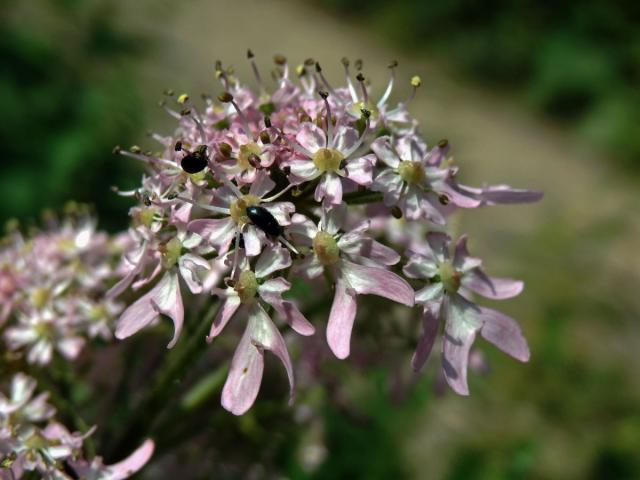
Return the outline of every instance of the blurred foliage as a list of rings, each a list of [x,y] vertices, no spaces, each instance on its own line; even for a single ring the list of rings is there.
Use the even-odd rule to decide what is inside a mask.
[[[77,0],[29,0],[20,2],[4,0],[0,17],[0,57],[4,66],[0,73],[0,108],[4,114],[0,126],[0,142],[3,148],[0,170],[0,188],[6,199],[0,217],[2,223],[9,218],[29,219],[45,208],[57,208],[69,199],[95,203],[103,225],[108,228],[123,227],[127,224],[126,211],[128,202],[114,195],[108,188],[112,185],[130,185],[134,167],[111,154],[116,142],[125,142],[139,133],[141,122],[129,59],[140,52],[142,43],[140,39],[116,27],[117,10],[108,1],[99,3]]]
[[[522,95],[529,105],[573,126],[591,145],[611,153],[632,169],[640,170],[640,55],[640,2],[625,0],[612,3],[602,0],[539,2],[532,0],[517,1],[493,0],[480,2],[472,0],[403,0],[395,2],[352,0],[320,0],[325,6],[340,9],[384,34],[404,50],[420,51],[424,49],[444,57],[465,75],[494,87],[509,88]]]

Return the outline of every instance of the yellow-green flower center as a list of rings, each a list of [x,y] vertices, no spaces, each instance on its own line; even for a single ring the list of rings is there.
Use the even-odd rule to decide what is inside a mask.
[[[245,304],[249,304],[253,302],[258,290],[258,282],[254,273],[250,270],[245,270],[240,275],[235,287],[235,289],[240,299],[241,303]]]
[[[155,207],[148,207],[144,208],[141,208],[137,213],[134,219],[140,225],[150,228],[154,220],[156,215],[160,211]]]
[[[248,194],[241,197],[230,205],[230,214],[232,218],[237,224],[241,226],[248,223],[251,223],[246,211],[247,207],[259,205],[261,201],[259,197],[251,194]]]
[[[47,288],[39,287],[34,290],[31,294],[31,301],[36,309],[39,309],[45,306],[48,301],[50,297],[50,292]]]
[[[334,172],[339,170],[344,157],[341,152],[335,149],[327,148],[321,148],[311,157],[316,167],[322,172]]]
[[[321,231],[317,233],[312,242],[314,251],[320,263],[326,266],[336,263],[339,258],[340,251],[336,241],[332,235],[327,232]]]
[[[404,182],[411,184],[418,184],[424,182],[425,175],[424,168],[420,162],[405,161],[401,161],[398,167],[398,173]]]
[[[456,271],[453,265],[449,262],[446,262],[439,265],[438,272],[441,281],[445,289],[449,293],[455,293],[459,290],[461,282],[460,281],[460,273]]]
[[[237,164],[242,170],[246,170],[252,167],[251,162],[251,157],[255,155],[255,156],[259,157],[261,153],[261,148],[254,142],[245,145],[241,145],[239,151],[237,160]]]
[[[163,245],[161,249],[162,255],[162,263],[164,268],[168,269],[174,266],[178,261],[182,251],[182,245],[180,241],[177,237],[173,237],[173,238]]]

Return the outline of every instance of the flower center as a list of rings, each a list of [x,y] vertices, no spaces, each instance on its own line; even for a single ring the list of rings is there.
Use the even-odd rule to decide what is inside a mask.
[[[320,263],[326,266],[336,263],[339,258],[340,251],[335,239],[327,232],[321,231],[317,233],[312,242],[314,251]]]
[[[239,225],[243,225],[251,222],[248,216],[246,211],[247,207],[254,206],[258,206],[260,203],[260,198],[254,195],[248,194],[241,197],[230,205],[230,214],[233,220]]]
[[[409,184],[416,184],[424,182],[425,175],[424,168],[420,162],[406,161],[401,161],[398,168],[398,172],[403,181]]]
[[[261,149],[254,141],[245,145],[241,145],[239,151],[237,160],[237,164],[242,170],[246,170],[252,167],[251,161],[251,157],[255,156],[259,157],[261,153]]]
[[[178,261],[182,251],[182,245],[180,241],[177,237],[174,237],[161,247],[162,257],[162,263],[164,268],[168,269],[174,266]]]
[[[237,293],[240,298],[241,303],[246,304],[252,303],[257,293],[258,289],[258,283],[255,274],[250,270],[244,270],[240,275],[236,285],[235,289]]]
[[[313,154],[312,159],[316,167],[322,172],[334,172],[339,170],[344,157],[341,152],[335,149],[325,148],[320,148],[317,152]]]
[[[446,262],[439,265],[438,271],[440,279],[447,293],[456,293],[460,287],[460,273],[456,271],[452,264],[450,262]]]
[[[35,307],[35,308],[39,309],[45,306],[48,301],[50,297],[50,293],[48,289],[41,287],[34,289],[31,295],[31,301]]]

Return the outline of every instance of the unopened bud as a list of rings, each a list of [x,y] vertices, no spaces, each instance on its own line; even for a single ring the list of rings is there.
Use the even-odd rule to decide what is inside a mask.
[[[225,142],[221,142],[218,146],[220,152],[224,157],[228,158],[230,157],[232,152],[232,146]]]
[[[274,63],[281,66],[285,65],[287,62],[285,55],[277,54],[275,55],[274,56]]]

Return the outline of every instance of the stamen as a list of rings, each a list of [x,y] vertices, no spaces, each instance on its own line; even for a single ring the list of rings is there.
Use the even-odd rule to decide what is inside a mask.
[[[329,92],[335,97],[337,98],[337,94],[336,96],[334,89],[331,86],[322,72],[322,68],[318,62],[316,62],[315,65],[315,69],[320,79]]]
[[[365,120],[365,127],[360,137],[354,146],[346,152],[344,154],[345,159],[355,152],[362,144],[365,138],[369,131],[370,127],[370,120],[371,112],[366,109],[361,109],[362,116]]]
[[[247,49],[247,58],[249,59],[256,81],[261,92],[262,93],[266,92],[258,69],[256,63],[254,59],[255,56],[251,49]]]
[[[391,94],[394,85],[396,68],[398,64],[398,62],[394,60],[388,65],[391,70],[391,76],[388,83],[387,87],[384,93],[380,99],[377,104],[378,109],[385,105]]]
[[[416,94],[417,90],[421,85],[422,81],[420,76],[416,75],[412,77],[410,82],[412,87],[412,90],[410,94],[405,103],[405,107],[406,106],[412,101]]]
[[[324,101],[326,109],[327,115],[327,146],[331,146],[333,138],[333,124],[330,105],[328,101],[328,93],[320,90],[318,93]]]
[[[365,83],[365,79],[364,75],[360,72],[356,77],[357,80],[360,84],[363,95],[363,105],[367,107],[369,101],[368,96],[368,92]]]
[[[283,68],[282,73],[280,85],[283,85],[285,80],[288,80],[289,74],[289,66],[286,57],[280,54],[276,54],[274,57],[274,63],[279,66]]]
[[[223,103],[231,103],[235,109],[241,121],[242,127],[247,137],[251,138],[255,140],[252,133],[247,119],[235,101],[233,95],[228,92],[223,92],[218,96],[218,100]]]
[[[160,163],[173,168],[177,168],[176,163],[167,159],[156,157],[143,155],[143,154],[120,149],[117,153],[121,155],[135,159],[151,165],[151,164],[156,163]]]
[[[225,91],[229,91],[229,82],[220,60],[215,61],[215,72],[216,78],[218,78],[221,82]]]
[[[261,202],[266,203],[271,202],[275,200],[294,187],[296,186],[292,184],[289,184],[289,185],[278,193],[270,197],[261,199]]]
[[[344,67],[345,71],[346,80],[349,92],[353,102],[356,103],[358,100],[357,92],[353,83],[350,76],[349,65],[350,64],[348,58],[344,57],[342,59],[342,63]]]
[[[238,263],[238,255],[239,249],[237,246],[234,250],[233,267],[232,265],[231,279],[235,278],[235,275]],[[241,228],[237,228],[236,230],[235,241],[235,245],[238,246],[240,241],[241,232]]]
[[[210,205],[200,204],[192,200],[187,197],[184,197],[179,195],[175,198],[184,201],[200,208],[217,213],[225,215],[230,215],[230,210],[222,207],[218,207]]]
[[[279,236],[278,239],[288,248],[296,255],[299,255],[299,251],[283,236]]]
[[[239,188],[232,182],[231,182],[217,164],[215,164],[210,158],[208,163],[210,170],[216,174],[222,183],[230,189],[231,189],[234,194],[239,198],[243,196],[243,195]]]

